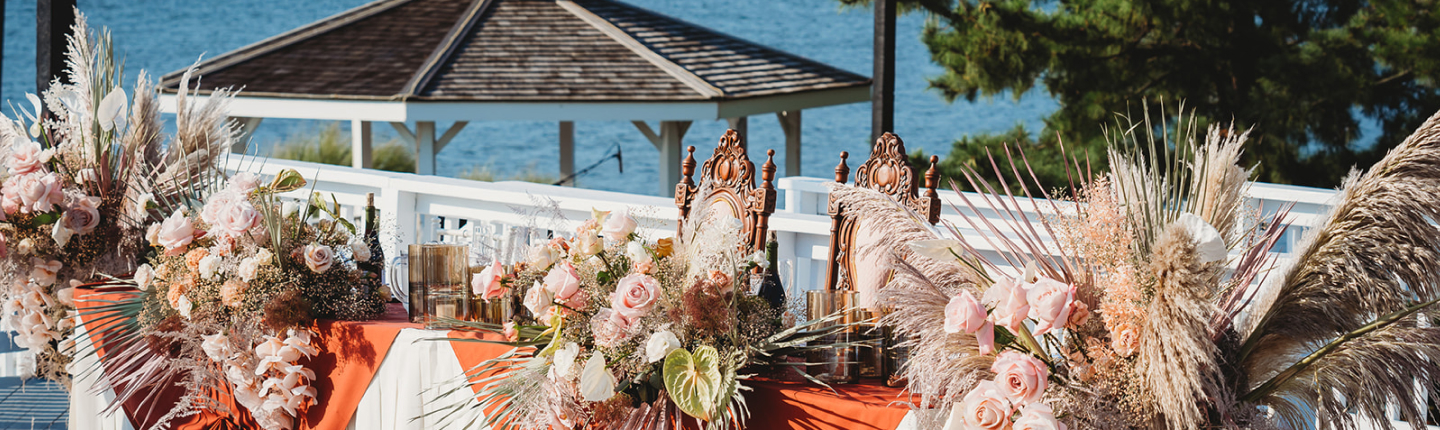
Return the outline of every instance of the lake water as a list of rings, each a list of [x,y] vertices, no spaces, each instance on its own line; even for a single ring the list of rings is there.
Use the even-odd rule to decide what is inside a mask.
[[[93,27],[109,27],[131,77],[142,68],[157,76],[185,67],[201,56],[211,57],[365,3],[361,0],[229,0],[225,1],[133,0],[78,0]],[[841,10],[834,0],[627,0],[632,4],[867,76],[872,75],[872,10]],[[1008,97],[949,104],[927,87],[926,78],[941,73],[918,38],[925,18],[915,13],[898,19],[895,131],[910,148],[945,154],[954,140],[968,134],[1003,132],[1021,122],[1033,132],[1043,127],[1042,119],[1059,107],[1042,89],[1015,99]],[[477,166],[487,166],[503,178],[529,169],[557,177],[558,125],[545,122],[487,121],[477,117],[437,157],[439,174],[452,176]],[[584,121],[576,123],[576,166],[582,168],[609,155],[617,143],[624,153],[624,173],[619,172],[613,160],[578,180],[581,187],[654,194],[659,152],[628,122]],[[867,154],[871,111],[868,102],[806,110],[803,115],[802,175],[830,177],[841,150],[857,154]],[[24,92],[34,92],[34,0],[6,0],[2,96],[7,106],[24,102]],[[263,122],[254,136],[262,153],[287,136],[317,130],[320,121],[268,120]],[[774,115],[749,118],[751,149],[783,148],[783,134]],[[706,155],[726,128],[725,120],[694,122],[684,141]],[[376,143],[396,138],[394,129],[380,124],[374,128]],[[852,167],[864,159],[864,155],[851,157]]]

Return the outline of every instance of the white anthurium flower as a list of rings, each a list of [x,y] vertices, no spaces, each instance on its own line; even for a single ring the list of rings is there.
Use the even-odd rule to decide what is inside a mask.
[[[668,330],[661,330],[652,334],[646,345],[646,352],[647,362],[653,363],[665,359],[668,354],[672,351],[680,348],[681,342],[675,334]]]
[[[1197,251],[1202,263],[1222,261],[1227,257],[1228,251],[1225,246],[1224,241],[1217,229],[1198,216],[1190,213],[1182,213],[1175,222],[1183,227],[1196,243]]]
[[[940,261],[952,261],[956,260],[956,256],[964,256],[963,246],[960,241],[952,239],[933,239],[910,242],[906,245],[916,254],[932,259]]]
[[[107,131],[114,130],[118,132],[125,125],[124,118],[127,112],[127,96],[124,90],[117,85],[111,92],[102,99],[97,109],[97,120],[102,130]]]
[[[558,376],[563,379],[567,378],[577,359],[579,354],[579,345],[574,342],[568,342],[561,348],[556,351],[554,357],[554,366]]]
[[[63,214],[60,220],[54,223],[52,227],[51,237],[55,242],[57,246],[62,248],[66,245],[73,235],[75,231],[65,226],[68,224],[67,220],[68,214]]]
[[[81,109],[82,103],[81,97],[79,93],[68,88],[66,88],[59,91],[56,98],[69,114],[76,115],[80,115],[84,113],[84,109]]]
[[[38,115],[40,114],[42,106],[42,102],[39,96],[33,93],[26,93],[26,98],[31,102],[32,110],[24,113],[32,123],[38,122]]]
[[[603,355],[596,353],[586,363],[581,376],[580,390],[584,400],[592,402],[604,401],[614,396],[617,380],[606,368],[606,364]]]

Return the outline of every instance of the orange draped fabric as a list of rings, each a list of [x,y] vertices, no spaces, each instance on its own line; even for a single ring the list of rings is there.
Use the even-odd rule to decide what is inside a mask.
[[[317,374],[317,380],[312,382],[318,393],[315,404],[311,405],[298,422],[298,429],[343,430],[347,426],[365,391],[399,331],[405,328],[423,328],[418,324],[409,323],[403,307],[392,303],[382,319],[366,322],[318,320],[315,329],[318,335],[314,340],[320,352],[306,364]],[[184,394],[183,386],[155,387],[162,390],[152,405],[143,405],[141,399],[133,399],[123,405],[123,409],[134,428],[148,428]],[[104,300],[114,301],[123,295],[96,290],[79,289],[77,293],[77,307],[82,310],[105,305]],[[213,424],[221,418],[211,412],[172,420],[172,429],[201,429]],[[83,321],[88,333],[96,333],[101,327],[93,318]],[[104,339],[96,341],[96,349],[103,364],[105,359]],[[248,414],[237,417],[242,424],[254,425]],[[240,410],[231,399],[218,399],[232,404],[233,409]]]

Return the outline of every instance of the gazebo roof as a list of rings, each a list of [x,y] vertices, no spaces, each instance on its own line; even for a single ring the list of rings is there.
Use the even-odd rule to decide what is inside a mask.
[[[243,88],[235,116],[396,120],[497,119],[694,119],[731,117],[868,100],[869,78],[620,2],[608,0],[380,0],[208,60],[198,66],[205,88],[230,87]],[[576,104],[609,105],[671,104],[662,110],[636,109],[623,113],[583,112]],[[323,114],[306,101],[348,102],[344,113]],[[165,76],[161,87],[169,94],[178,90],[180,71]],[[402,112],[375,103],[411,105]],[[294,101],[285,109],[275,109],[281,101]],[[502,109],[474,108],[478,105],[507,106]],[[467,112],[448,112],[462,104]],[[562,107],[545,111],[525,108]],[[293,115],[276,111],[297,110]]]

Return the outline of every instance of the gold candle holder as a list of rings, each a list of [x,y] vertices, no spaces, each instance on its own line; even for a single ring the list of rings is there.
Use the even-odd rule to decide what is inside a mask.
[[[887,378],[891,370],[887,368],[885,359],[886,349],[884,345],[885,329],[879,322],[882,314],[873,310],[866,309],[857,311],[862,321],[857,331],[858,339],[866,343],[867,347],[861,347],[859,351],[859,373],[861,378],[874,379],[882,379]]]
[[[854,346],[846,346],[814,350],[809,355],[808,360],[811,364],[806,371],[816,378],[830,384],[846,384],[858,382],[860,375],[859,348]],[[813,321],[824,318],[837,312],[847,311],[838,321],[827,322],[819,327],[857,322],[856,301],[856,293],[851,291],[838,291],[816,290],[807,292],[807,304],[808,318]],[[852,328],[820,338],[818,342],[822,344],[844,343],[853,341],[857,335]]]

